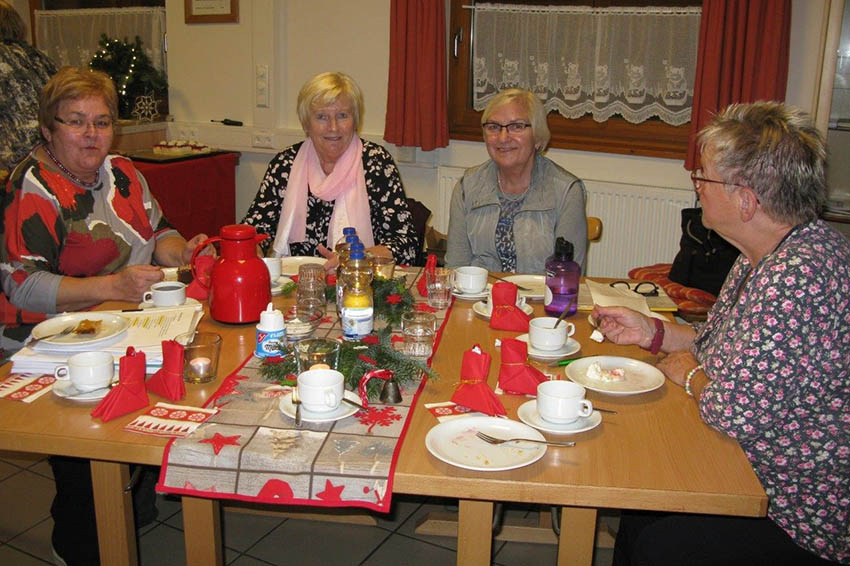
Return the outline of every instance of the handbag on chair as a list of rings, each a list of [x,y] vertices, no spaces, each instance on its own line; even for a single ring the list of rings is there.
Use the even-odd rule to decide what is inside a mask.
[[[680,242],[680,249],[673,262],[668,278],[672,281],[688,287],[694,287],[717,295],[740,252],[715,232],[705,227],[702,222],[702,208],[686,208],[681,211],[682,221],[682,236]]]

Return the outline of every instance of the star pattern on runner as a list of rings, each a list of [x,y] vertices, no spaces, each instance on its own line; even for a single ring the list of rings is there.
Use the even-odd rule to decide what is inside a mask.
[[[316,493],[316,496],[320,499],[327,501],[341,501],[342,499],[341,495],[345,487],[344,485],[334,486],[330,480],[326,480],[325,488],[324,491]]]
[[[207,443],[212,444],[215,455],[218,455],[224,446],[229,445],[238,446],[238,440],[242,435],[224,436],[219,433],[215,433],[212,438],[206,438],[199,441],[201,443]]]

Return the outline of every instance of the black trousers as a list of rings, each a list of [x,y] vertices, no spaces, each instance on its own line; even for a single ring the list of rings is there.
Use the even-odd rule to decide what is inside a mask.
[[[69,566],[96,566],[100,565],[90,466],[90,460],[57,456],[51,456],[49,460],[56,485],[56,493],[51,508],[54,525],[52,536],[53,547]],[[158,468],[144,467],[133,491],[133,505],[137,528],[146,525],[156,519],[157,513],[154,488],[158,473]]]
[[[623,511],[615,545],[613,566],[653,566],[676,565],[699,566],[816,566],[836,564],[819,557],[798,546],[786,533],[771,520],[766,518],[744,518],[701,515],[648,513]]]

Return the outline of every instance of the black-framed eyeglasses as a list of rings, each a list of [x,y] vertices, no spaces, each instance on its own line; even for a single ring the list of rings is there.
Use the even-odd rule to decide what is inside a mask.
[[[703,172],[702,169],[697,169],[692,171],[690,177],[695,189],[699,189],[702,183],[715,183],[740,187],[748,186],[741,184],[735,183],[722,180],[712,179],[706,178],[702,176]]]
[[[487,135],[496,136],[500,134],[502,129],[506,129],[509,134],[518,134],[523,132],[527,128],[533,126],[529,123],[521,122],[513,122],[506,124],[502,124],[495,122],[489,121],[482,124],[484,131]]]
[[[86,131],[90,123],[93,124],[96,130],[101,131],[106,130],[112,127],[113,123],[112,118],[103,117],[97,118],[90,122],[82,118],[71,118],[66,120],[61,118],[58,116],[54,116],[55,121],[66,126],[73,131],[79,133]]]
[[[623,280],[620,280],[609,283],[610,287],[614,288],[621,286],[645,297],[655,297],[659,296],[659,288],[654,282],[648,281],[643,281],[633,284]]]

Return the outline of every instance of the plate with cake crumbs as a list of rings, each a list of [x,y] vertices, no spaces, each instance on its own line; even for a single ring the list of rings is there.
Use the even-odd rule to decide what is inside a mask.
[[[507,419],[484,416],[471,416],[442,422],[434,427],[427,433],[425,441],[427,449],[435,457],[451,465],[470,470],[485,471],[504,471],[527,466],[542,458],[546,454],[547,445],[519,441],[494,446],[475,436],[479,431],[491,436],[504,439],[521,438],[545,440],[542,434],[526,424]]]
[[[52,347],[79,346],[88,346],[102,343],[112,339],[127,331],[129,324],[129,319],[113,313],[99,312],[68,313],[45,320],[34,327],[31,333],[32,339],[41,339],[41,343]],[[70,329],[67,333],[63,332]]]
[[[659,388],[664,384],[665,378],[663,373],[655,367],[644,362],[626,357],[610,356],[592,356],[579,359],[566,366],[565,371],[566,375],[570,380],[579,384],[590,390],[614,396],[634,395],[649,392]]]

